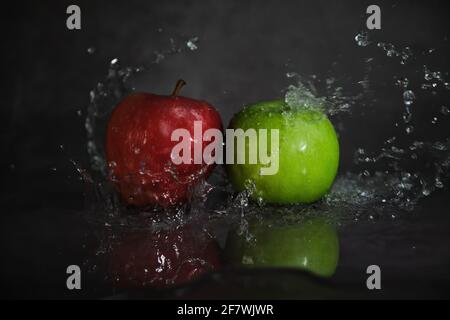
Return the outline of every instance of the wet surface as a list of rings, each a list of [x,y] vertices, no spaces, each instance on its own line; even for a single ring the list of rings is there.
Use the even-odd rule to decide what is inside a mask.
[[[2,250],[3,254],[2,273],[3,293],[5,297],[54,297],[77,298],[87,297],[102,298],[124,297],[171,298],[181,297],[192,298],[309,298],[313,297],[346,298],[439,298],[448,297],[448,287],[450,280],[448,269],[450,262],[448,251],[450,220],[444,208],[448,205],[448,200],[442,197],[435,197],[428,206],[397,219],[384,219],[374,222],[351,223],[338,229],[341,250],[338,268],[331,280],[317,279],[300,271],[273,270],[256,272],[230,269],[201,279],[196,283],[178,290],[112,291],[102,278],[102,271],[88,275],[82,282],[83,291],[70,293],[65,287],[67,265],[82,263],[87,257],[94,258],[99,242],[95,231],[78,212],[61,208],[30,210],[28,215],[9,209],[10,215],[2,217]],[[370,293],[365,286],[367,277],[366,267],[377,263],[382,269],[382,291]]]

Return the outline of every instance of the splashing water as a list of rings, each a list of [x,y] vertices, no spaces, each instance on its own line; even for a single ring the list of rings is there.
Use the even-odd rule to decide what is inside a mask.
[[[368,33],[366,31],[362,31],[355,36],[355,40],[358,46],[360,46],[364,47],[369,45],[370,43],[368,39]]]
[[[448,154],[449,140],[431,142],[411,140],[409,145],[402,147],[394,145],[396,137],[390,137],[379,151],[366,151],[364,147],[355,147],[355,164],[364,167],[354,175],[348,174],[338,177],[334,187],[323,203],[331,203],[335,194],[337,199],[345,199],[341,181],[346,181],[347,202],[351,200],[357,205],[365,203],[369,198],[377,203],[380,197],[383,205],[394,205],[404,208],[411,208],[420,197],[429,195],[433,190],[443,188],[448,172]],[[103,140],[103,131],[110,113],[119,100],[132,91],[127,86],[128,80],[136,74],[147,71],[150,67],[121,67],[118,59],[112,59],[106,79],[98,84],[90,93],[90,103],[88,107],[85,125],[88,139],[87,148],[91,161],[92,176],[105,188],[106,183],[107,167],[104,159]],[[322,81],[315,75],[308,77],[302,76],[295,72],[289,72],[285,75],[297,83],[288,87],[285,94],[285,102],[292,107],[302,107],[320,109],[331,117],[343,114],[351,115],[356,105],[366,99],[370,84],[369,73],[365,75],[363,80],[358,82],[360,91],[352,94],[344,94],[344,88],[336,77],[331,76]],[[405,134],[414,133],[414,127],[410,124],[414,113],[412,107],[417,99],[416,94],[411,88],[411,80],[405,77],[398,77],[394,84],[403,89],[402,96],[404,110],[402,118],[405,125]],[[170,49],[154,53],[155,57],[151,64],[158,64],[165,58],[183,51],[183,48],[192,51],[197,50],[198,37],[193,37],[184,41],[185,46],[177,47],[172,38]],[[415,56],[409,47],[399,49],[390,43],[378,42],[375,47],[382,49],[388,58],[400,58],[400,64],[404,64]],[[428,160],[434,164],[434,173],[416,171],[408,172],[405,163],[419,162],[419,158]],[[442,73],[438,71],[430,71],[427,66],[423,66],[425,84],[434,80],[445,88],[447,84]],[[367,32],[361,32],[354,37],[357,45],[363,47],[374,47]],[[120,207],[118,199],[111,195],[111,189],[99,193],[107,196],[114,205]],[[383,163],[385,168],[381,170],[372,170],[363,166]],[[195,190],[192,202],[207,195]],[[441,115],[449,115],[448,107],[441,106],[440,111]],[[232,195],[228,195],[225,207],[229,205]],[[373,62],[374,58],[367,58],[365,62]],[[235,200],[245,197],[242,193]],[[348,179],[353,179],[353,183],[348,183]],[[348,185],[353,185],[354,189],[349,189]],[[218,187],[209,185],[212,190]],[[188,210],[192,210],[194,206],[190,205]],[[371,189],[364,191],[365,186]],[[117,212],[125,209],[121,207]]]
[[[153,64],[158,64],[172,55],[181,53],[185,50],[189,52],[198,50],[198,37],[184,39],[179,47],[172,38],[169,50],[157,51],[150,65],[135,67],[122,67],[118,58],[111,60],[106,77],[91,90],[86,115],[87,151],[90,158],[90,170],[83,169],[79,164],[72,162],[88,187],[87,192],[89,220],[104,227],[107,231],[103,237],[100,253],[108,252],[110,245],[118,236],[116,230],[173,228],[185,224],[199,222],[223,244],[228,229],[237,226],[238,232],[250,239],[252,235],[248,233],[248,222],[251,217],[260,216],[263,212],[280,213],[280,217],[293,217],[284,213],[293,213],[298,217],[328,213],[342,221],[353,221],[382,218],[387,211],[390,218],[396,218],[400,212],[412,210],[422,198],[430,196],[434,191],[444,189],[449,176],[450,162],[450,139],[446,137],[440,140],[424,141],[413,135],[418,124],[413,125],[416,102],[435,89],[450,90],[444,74],[438,71],[432,71],[426,66],[417,66],[423,74],[424,83],[417,84],[417,80],[399,74],[391,86],[399,88],[399,108],[404,108],[400,121],[403,126],[403,135],[389,136],[378,150],[369,150],[364,146],[354,146],[354,169],[338,176],[328,195],[314,205],[298,205],[275,207],[250,201],[248,190],[234,195],[223,168],[218,167],[208,181],[202,181],[191,191],[189,204],[166,210],[148,208],[139,210],[127,208],[121,203],[108,180],[108,165],[105,160],[103,145],[106,123],[111,112],[117,103],[133,90],[127,84],[136,74],[149,71]],[[371,100],[370,67],[360,81],[356,81],[357,90],[347,90],[336,74],[322,79],[316,75],[306,76],[293,72],[286,73],[286,77],[296,82],[286,89],[285,101],[289,106],[320,109],[334,121],[338,132],[340,127],[345,127],[345,121],[360,109],[355,107]],[[399,65],[412,64],[416,54],[409,46],[401,49],[389,43],[371,41],[366,31],[355,36],[356,45],[365,49],[382,49],[384,59],[398,59]],[[449,104],[438,106],[435,123],[449,121]],[[366,64],[373,64],[377,58],[369,57],[364,60]],[[376,100],[372,105],[376,109]]]
[[[198,49],[198,44],[197,46],[198,38],[199,37],[194,37],[190,39],[189,39],[186,44],[187,47],[192,51],[194,51]]]
[[[412,210],[421,198],[429,196],[436,190],[444,188],[449,176],[450,152],[450,139],[446,137],[437,141],[422,141],[411,135],[416,131],[411,123],[413,119],[415,102],[419,94],[410,88],[418,85],[405,77],[401,76],[396,79],[394,85],[402,89],[401,98],[403,102],[403,113],[402,118],[406,137],[402,137],[402,146],[396,144],[397,136],[386,139],[383,147],[379,150],[366,151],[364,147],[355,146],[355,157],[354,164],[360,170],[355,173],[348,173],[338,177],[332,189],[323,202],[319,204],[320,210],[326,210],[326,205],[331,204],[338,207],[345,208],[353,213],[356,220],[366,211],[371,211],[369,217],[373,220],[373,211],[381,211],[385,209],[407,211]],[[306,78],[290,71],[286,76],[296,80],[299,84],[288,86],[285,98],[291,105],[299,104],[311,105],[310,101],[321,101],[323,111],[331,117],[345,113],[349,116],[358,110],[354,106],[368,99],[368,89],[370,85],[369,74],[364,75],[364,80],[360,82],[361,88],[360,92],[352,95],[344,95],[342,86],[338,85],[334,77],[327,78],[325,86],[318,81],[316,76]],[[411,65],[416,55],[410,47],[398,48],[392,44],[379,41],[375,46],[382,49],[387,58],[398,58],[400,65],[410,64],[416,72],[420,70],[420,66]],[[426,99],[429,94],[425,90],[439,86],[444,90],[448,90],[448,83],[443,76],[442,72],[430,70],[427,66],[423,66],[424,79],[426,83],[421,85],[422,91],[419,98]],[[372,43],[367,32],[361,32],[354,37],[358,46],[370,48]],[[448,107],[441,106],[439,111],[441,115],[449,115]],[[430,122],[435,125],[438,121],[438,117],[434,116]],[[324,97],[319,100],[312,98],[319,93]],[[366,58],[365,62],[373,62],[375,58]],[[372,108],[378,108],[375,102]],[[415,126],[421,125],[419,121]],[[337,128],[341,127],[339,122]]]
[[[324,98],[318,98],[310,91],[300,82],[297,86],[290,85],[285,96],[285,101],[288,106],[292,108],[302,108],[316,110],[322,110],[325,100]]]

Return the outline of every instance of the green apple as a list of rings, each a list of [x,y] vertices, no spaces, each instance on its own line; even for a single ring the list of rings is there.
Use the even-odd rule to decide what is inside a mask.
[[[261,168],[267,167],[267,163],[263,163],[258,156],[258,162],[252,164],[248,161],[243,164],[231,164],[227,163],[227,174],[235,190],[241,191],[252,186],[252,197],[263,200],[268,203],[288,204],[293,203],[310,203],[319,199],[329,190],[336,176],[339,160],[339,143],[333,126],[325,114],[321,111],[320,106],[316,108],[298,106],[293,108],[282,100],[276,100],[249,105],[234,116],[229,125],[229,129],[255,129],[260,140],[260,129],[267,129],[267,133],[272,129],[278,129],[279,141],[278,150],[270,150],[270,152],[278,152],[278,172],[271,175],[261,175]],[[249,154],[249,144],[248,138],[245,144],[234,144],[234,154],[244,153],[244,157]],[[270,135],[266,140],[270,142]]]
[[[229,232],[225,248],[225,256],[231,264],[257,267],[298,268],[309,271],[319,276],[328,277],[333,275],[337,267],[339,256],[339,242],[336,228],[330,223],[321,218],[313,218],[300,223],[278,223],[255,221],[251,222],[247,233],[239,235],[236,231]]]

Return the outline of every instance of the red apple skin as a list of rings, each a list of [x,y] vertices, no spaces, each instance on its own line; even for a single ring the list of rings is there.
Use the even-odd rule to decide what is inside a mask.
[[[171,141],[171,134],[175,129],[186,128],[194,138],[194,121],[202,121],[202,133],[211,128],[222,130],[222,123],[220,115],[215,108],[206,102],[175,95],[165,96],[146,93],[133,93],[120,102],[113,112],[108,124],[106,136],[106,153],[111,179],[125,202],[131,205],[138,206],[156,205],[162,207],[166,207],[187,201],[188,190],[201,179],[207,177],[212,171],[214,164],[194,164],[193,156],[194,144],[202,144],[202,149],[211,142],[207,141],[193,141],[191,145],[192,154],[190,164],[175,165],[171,159],[171,150],[179,141]]]
[[[186,283],[205,273],[218,269],[221,265],[219,247],[215,240],[205,233],[194,232],[190,229],[185,228],[171,231],[164,230],[153,233],[143,231],[127,234],[110,247],[108,270],[109,277],[115,287],[125,289],[160,288],[165,288]]]

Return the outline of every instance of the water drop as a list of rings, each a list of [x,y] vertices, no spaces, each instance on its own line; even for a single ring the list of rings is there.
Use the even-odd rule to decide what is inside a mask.
[[[405,130],[407,134],[411,134],[414,130],[413,126],[407,126]]]
[[[388,43],[385,43],[381,42],[377,44],[377,46],[383,49],[388,57],[398,56],[399,54],[395,49],[395,48],[392,44]]]
[[[154,62],[155,64],[159,64],[161,61],[165,59],[165,55],[159,52],[155,51],[154,53],[155,55]]]
[[[108,163],[108,167],[110,168],[114,168],[117,167],[117,163],[115,161],[111,161]]]
[[[360,46],[364,47],[370,44],[369,40],[368,39],[368,33],[364,31],[361,32],[354,37],[356,38],[354,38],[357,43],[358,46]]]
[[[400,63],[402,64],[406,64],[407,60],[413,55],[412,50],[411,51],[410,47],[406,47],[402,50],[401,55],[401,59]]]
[[[119,63],[119,59],[117,58],[115,58],[111,60],[110,63],[111,66],[117,66]]]
[[[299,151],[301,152],[305,152],[307,148],[307,143],[304,143],[304,142],[300,144]]]
[[[403,78],[397,79],[396,81],[396,85],[400,87],[402,87],[406,89],[408,87],[409,83],[409,79],[405,77]]]
[[[408,107],[403,115],[403,119],[405,123],[409,123],[411,121],[412,115],[411,111],[409,109]]]
[[[435,149],[440,151],[444,151],[448,150],[448,146],[445,144],[439,141],[435,142],[434,142],[432,146]]]
[[[386,140],[387,145],[388,144],[392,144],[396,139],[396,137],[394,136]]]
[[[287,72],[286,75],[287,78],[293,78],[297,76],[297,73],[293,72]]]
[[[428,81],[431,80],[432,80],[433,77],[432,76],[430,70],[426,67],[428,66],[424,65],[424,79]]]
[[[444,115],[449,115],[450,113],[450,109],[448,107],[444,106],[442,106],[441,109],[441,113]]]
[[[432,72],[431,75],[434,79],[440,80],[441,78],[441,73],[438,71],[434,72]]]
[[[406,106],[410,106],[414,102],[415,98],[415,96],[414,92],[410,90],[406,90],[405,92],[404,90],[403,97],[404,103]]]
[[[87,49],[87,53],[90,54],[90,55],[95,53],[96,49],[95,47],[90,47]]]
[[[198,49],[197,43],[198,41],[198,37],[194,37],[190,39],[186,42],[186,46],[192,51],[194,51]]]

